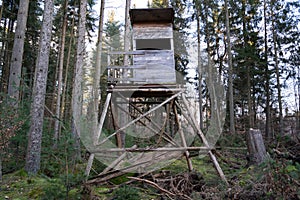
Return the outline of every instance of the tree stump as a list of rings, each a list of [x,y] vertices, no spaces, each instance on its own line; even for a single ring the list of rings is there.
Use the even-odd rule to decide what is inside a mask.
[[[248,133],[246,138],[248,150],[249,154],[250,164],[254,164],[257,165],[261,163],[268,157],[261,132],[259,129],[250,129]]]

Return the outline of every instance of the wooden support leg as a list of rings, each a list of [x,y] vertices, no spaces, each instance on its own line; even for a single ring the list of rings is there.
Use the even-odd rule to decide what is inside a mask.
[[[118,118],[117,109],[115,105],[114,104],[116,103],[111,102],[111,112],[113,124],[114,130],[118,130],[120,128],[118,124]],[[122,143],[123,145],[122,141],[121,134],[126,134],[124,133],[120,133],[122,132],[118,133],[117,133],[115,137],[116,139],[116,146],[117,144],[118,148],[122,148],[123,147]]]
[[[219,174],[219,175],[224,182],[228,185],[230,185],[229,184],[218,162],[214,154],[209,149],[209,155],[216,169]],[[209,148],[210,147],[208,142],[205,136],[202,132],[200,128],[198,123],[197,123],[195,118],[190,115],[186,117],[190,117],[191,121],[192,121],[194,126],[196,127],[198,134],[200,138],[203,142],[205,146]],[[188,113],[192,113],[189,107],[186,99],[184,95],[184,94],[181,95],[183,102],[183,103],[188,112]]]
[[[175,118],[178,125],[179,132],[182,142],[183,147],[187,148],[187,144],[186,141],[182,128],[181,123],[178,117],[177,108],[175,107],[173,107],[175,115]],[[194,170],[193,169],[192,163],[190,158],[189,156],[189,152],[187,149],[185,152],[185,155],[187,162],[189,170],[190,171]]]
[[[125,130],[127,128],[133,124],[137,122],[142,118],[148,115],[152,112],[158,109],[167,103],[181,94],[181,92],[180,92],[176,94],[175,94],[155,107],[151,109],[145,113],[128,123],[127,124],[116,131],[109,136],[100,143],[98,144],[100,145],[104,143],[121,131]]]
[[[101,115],[100,122],[99,121],[97,132],[94,133],[94,145],[96,146],[100,137],[102,130],[105,119],[110,102],[112,93],[108,93],[107,95],[106,102],[105,102],[103,111]],[[87,179],[89,175],[91,170],[94,158],[95,155],[92,153],[89,158],[85,173],[86,177]]]

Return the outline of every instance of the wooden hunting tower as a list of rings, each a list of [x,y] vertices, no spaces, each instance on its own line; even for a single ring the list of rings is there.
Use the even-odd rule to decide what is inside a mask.
[[[167,8],[163,9],[130,9],[130,16],[132,28],[132,44],[133,52],[125,52],[131,59],[131,65],[122,67],[112,67],[109,74],[109,81],[119,84],[125,83],[138,84],[176,84],[173,36],[173,20],[174,12],[172,8]]]
[[[93,139],[94,143],[89,162],[93,160],[94,156],[99,158],[108,167],[100,174],[104,176],[113,169],[120,171],[128,171],[135,170],[140,173],[158,169],[162,164],[167,163],[182,156],[186,157],[189,170],[193,169],[190,155],[190,151],[208,153],[222,179],[226,182],[226,179],[212,151],[207,140],[201,130],[193,112],[192,106],[185,96],[187,92],[185,88],[176,83],[176,77],[174,52],[173,25],[174,12],[172,8],[163,8],[159,9],[130,9],[130,15],[132,30],[132,51],[124,52],[108,52],[108,83],[106,100],[101,113],[98,129]],[[190,146],[197,135],[203,143],[201,146]],[[111,121],[106,129],[111,131],[102,132],[105,121]]]

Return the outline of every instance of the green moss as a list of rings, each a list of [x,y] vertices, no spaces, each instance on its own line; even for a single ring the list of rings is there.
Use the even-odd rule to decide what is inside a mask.
[[[141,198],[139,191],[139,190],[133,187],[125,185],[125,186],[119,188],[114,191],[114,199],[117,200],[125,200],[123,199],[130,200],[140,200]]]
[[[66,186],[65,188],[64,182],[60,179],[51,179],[47,177],[39,175],[37,176],[27,176],[27,173],[23,171],[19,171],[12,174],[6,175],[3,178],[3,182],[0,187],[0,199],[4,199],[7,197],[14,200],[18,199],[22,200],[35,199],[41,199],[41,200],[45,199],[49,200],[54,199],[65,199],[67,195]],[[69,199],[78,199],[79,190],[75,188],[69,192]]]
[[[126,174],[125,174],[121,176],[111,179],[111,182],[117,185],[124,183],[130,180],[128,177],[134,176],[134,173],[128,173]]]

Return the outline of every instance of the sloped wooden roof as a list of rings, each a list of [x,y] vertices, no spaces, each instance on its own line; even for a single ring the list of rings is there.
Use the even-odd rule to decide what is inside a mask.
[[[158,23],[173,23],[174,17],[174,12],[173,8],[147,8],[145,9],[132,9],[130,10],[130,14],[131,24],[142,23],[153,23],[151,22]]]

